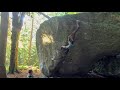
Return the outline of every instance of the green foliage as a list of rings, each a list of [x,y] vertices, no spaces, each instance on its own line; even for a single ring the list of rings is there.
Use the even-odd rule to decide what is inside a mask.
[[[6,53],[6,66],[8,67],[10,62],[10,58],[11,50],[11,34],[12,34],[10,30],[8,30],[7,42]]]
[[[66,12],[66,14],[78,14],[80,12]]]
[[[28,66],[26,65],[19,65],[18,68],[20,70],[24,70],[28,69]]]
[[[44,13],[51,17],[58,16],[63,16],[69,14],[76,14],[80,12],[46,12],[48,13]]]
[[[44,13],[51,17],[57,16],[61,16],[65,15],[65,12],[47,12],[46,14],[46,12]]]

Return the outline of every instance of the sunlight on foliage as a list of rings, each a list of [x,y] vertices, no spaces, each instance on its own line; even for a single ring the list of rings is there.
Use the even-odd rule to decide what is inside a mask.
[[[23,45],[21,41],[19,41],[19,48],[24,48]]]
[[[77,14],[81,12],[42,12],[44,13],[51,17],[58,16],[62,16],[70,14]]]
[[[17,67],[21,70],[23,70],[24,68],[24,70],[28,69],[28,66],[26,65],[21,65]]]

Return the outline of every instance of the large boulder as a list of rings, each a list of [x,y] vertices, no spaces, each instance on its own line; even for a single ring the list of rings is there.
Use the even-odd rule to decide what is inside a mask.
[[[120,53],[120,13],[116,12],[84,12],[86,13],[82,13],[74,15],[69,15],[58,17],[54,17],[48,20],[41,24],[39,29],[37,30],[36,37],[36,44],[39,58],[40,62],[40,67],[42,71],[42,72],[45,76],[64,75],[73,75],[79,73],[86,73],[90,70],[92,69],[93,64],[105,56],[110,55],[116,55]],[[78,32],[76,34],[74,46],[70,48],[70,50],[67,55],[61,50],[61,46],[66,44],[68,35],[72,33],[76,28],[76,20],[80,20],[80,28]]]

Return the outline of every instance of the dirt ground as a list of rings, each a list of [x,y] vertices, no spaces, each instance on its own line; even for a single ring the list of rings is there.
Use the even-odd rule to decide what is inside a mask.
[[[7,73],[7,78],[27,78],[28,70],[20,70],[20,73],[8,74]],[[40,76],[40,70],[39,69],[37,70],[33,70],[33,74],[34,78],[39,78]]]

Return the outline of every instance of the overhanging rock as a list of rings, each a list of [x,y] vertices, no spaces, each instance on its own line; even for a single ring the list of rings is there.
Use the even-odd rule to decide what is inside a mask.
[[[37,30],[36,37],[36,44],[39,58],[40,62],[40,67],[42,71],[42,72],[45,76],[60,75],[72,75],[80,72],[83,73],[87,73],[91,68],[94,63],[102,57],[106,55],[114,55],[120,53],[120,13],[116,12],[90,12],[91,13],[88,12],[84,13],[73,15],[69,15],[58,17],[54,17],[48,20],[41,24],[39,29]],[[76,35],[75,40],[74,46],[71,48],[67,55],[66,56],[62,50],[61,52],[61,46],[66,44],[67,42],[67,36],[73,32],[75,30],[76,26],[76,20],[80,20],[80,28]]]

